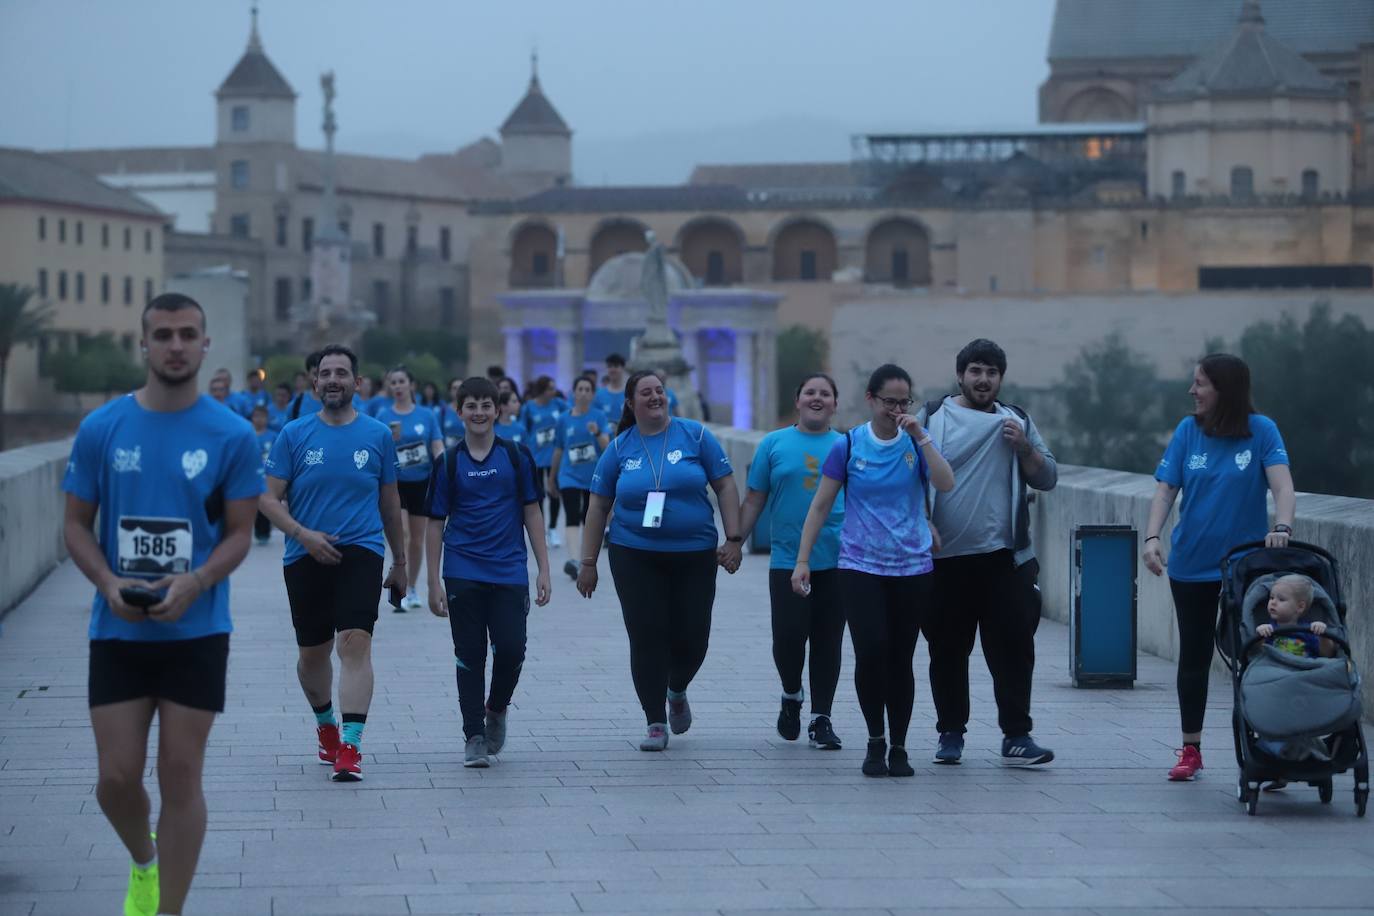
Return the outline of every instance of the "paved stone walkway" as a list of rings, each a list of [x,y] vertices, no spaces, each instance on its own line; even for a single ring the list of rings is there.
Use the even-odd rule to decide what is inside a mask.
[[[562,577],[550,607],[532,611],[529,656],[513,710],[508,750],[489,771],[463,770],[448,626],[427,614],[385,615],[377,627],[377,693],[364,739],[366,781],[354,786],[332,784],[314,760],[312,719],[294,678],[294,646],[279,573],[280,542],[255,550],[234,579],[234,634],[228,708],[212,734],[206,773],[211,825],[187,913],[282,914],[502,913],[1005,912],[1017,909],[1121,914],[1168,909],[1215,913],[1369,912],[1374,905],[1374,830],[1354,817],[1348,776],[1327,808],[1305,786],[1262,801],[1260,818],[1249,818],[1235,801],[1227,684],[1213,686],[1206,778],[1187,786],[1165,782],[1176,734],[1171,664],[1143,656],[1134,691],[1080,691],[1067,684],[1067,629],[1047,622],[1040,631],[1035,708],[1038,735],[1061,759],[1037,772],[1001,768],[989,679],[975,658],[974,712],[965,766],[949,769],[926,764],[935,735],[920,645],[912,780],[870,780],[859,775],[864,735],[847,656],[834,721],[847,749],[833,754],[780,740],[773,728],[778,690],[769,649],[765,557],[750,557],[737,577],[721,577],[711,653],[691,693],[697,723],[663,755],[643,755],[634,748],[643,727],[628,675],[626,642],[607,573],[596,600],[583,602]],[[94,755],[84,699],[88,586],[69,563],[5,620],[0,649],[0,915],[118,913],[128,860],[93,799]]]

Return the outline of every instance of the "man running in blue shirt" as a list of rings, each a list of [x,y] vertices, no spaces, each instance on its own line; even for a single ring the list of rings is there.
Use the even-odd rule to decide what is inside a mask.
[[[538,470],[529,449],[494,435],[497,389],[487,378],[475,377],[462,382],[458,397],[465,429],[464,439],[435,464],[430,486],[430,518],[426,542],[430,609],[436,616],[449,618],[455,651],[457,687],[466,743],[464,767],[488,767],[490,755],[499,753],[505,743],[508,708],[525,658],[529,590],[525,536],[533,547],[537,564],[536,605],[545,606],[550,598],[550,571],[536,476]],[[484,701],[487,644],[493,645],[491,692]]]
[[[169,292],[153,299],[144,309],[141,352],[149,366],[145,386],[94,411],[79,426],[65,477],[65,541],[74,563],[97,588],[90,625],[89,702],[99,768],[96,799],[133,859],[123,912],[135,916],[181,913],[194,873],[207,825],[202,785],[204,750],[216,713],[224,710],[230,625],[228,577],[248,553],[255,511],[263,487],[261,461],[250,426],[198,392],[197,375],[209,346],[202,307],[186,296]],[[160,722],[157,772],[162,802],[155,841],[150,829],[150,802],[143,785],[149,730],[155,714]]]
[[[262,500],[262,511],[287,534],[283,573],[299,650],[298,678],[316,717],[319,760],[333,766],[332,779],[341,782],[362,780],[360,742],[373,691],[371,640],[384,585],[405,596],[406,558],[396,474],[396,449],[388,427],[357,412],[352,403],[356,385],[357,358],[348,348],[332,344],[319,351],[318,390],[323,399],[323,410],[288,423],[276,440],[267,463],[267,491]],[[336,644],[340,662],[339,697],[343,724],[340,730],[332,708],[333,680],[331,654]],[[384,534],[395,561],[383,580]]]

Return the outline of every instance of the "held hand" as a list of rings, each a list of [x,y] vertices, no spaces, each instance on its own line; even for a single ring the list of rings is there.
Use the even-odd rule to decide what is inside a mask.
[[[1265,546],[1268,548],[1279,548],[1288,546],[1291,536],[1290,532],[1284,532],[1270,531],[1265,538]]]
[[[131,606],[124,602],[119,593],[121,588],[129,588],[133,587],[148,588],[150,583],[146,580],[123,578],[114,578],[100,590],[115,616],[128,622],[135,623],[140,623],[148,621],[148,616],[143,609]]]
[[[429,582],[428,595],[428,604],[430,612],[437,617],[444,618],[448,616],[447,598],[442,583],[434,581],[432,577]]]
[[[811,574],[809,563],[805,561],[798,561],[795,566],[791,578],[792,591],[801,596],[808,597],[811,591]]]
[[[1156,576],[1162,576],[1167,566],[1167,559],[1163,556],[1159,539],[1152,539],[1146,545],[1142,554],[1142,558],[1147,569]]]
[[[551,596],[551,586],[550,575],[547,569],[538,573],[536,579],[536,593],[535,604],[539,607],[544,607],[549,603]]]
[[[1269,624],[1262,624],[1256,628],[1257,635],[1267,638],[1273,635],[1274,627]]]
[[[742,544],[727,541],[719,546],[717,552],[718,564],[730,574],[734,574],[740,567],[742,560]]]
[[[907,432],[913,439],[918,441],[925,437],[925,431],[914,415],[910,414],[901,414],[896,417],[895,421],[898,429]]]
[[[1004,421],[1002,431],[1003,441],[1010,445],[1018,455],[1024,455],[1029,453],[1031,447],[1021,423],[1014,419],[1008,418]]]
[[[1318,635],[1323,635],[1327,629],[1327,625],[1323,622],[1318,621],[1312,623],[1310,628],[1312,633]]]
[[[166,592],[162,602],[148,607],[147,618],[161,623],[173,623],[180,619],[203,591],[199,582],[192,572],[165,577],[147,585],[150,590]]]
[[[582,564],[576,582],[576,590],[585,598],[590,599],[597,588],[599,575],[595,565]]]
[[[336,536],[313,530],[303,529],[298,534],[296,539],[312,558],[322,565],[337,565],[341,562],[342,554],[332,546],[333,542],[339,540]]]

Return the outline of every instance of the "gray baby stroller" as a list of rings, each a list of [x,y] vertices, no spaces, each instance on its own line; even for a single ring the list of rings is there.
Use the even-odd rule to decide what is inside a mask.
[[[1231,670],[1234,692],[1233,731],[1239,774],[1237,797],[1254,816],[1263,782],[1304,782],[1317,789],[1322,804],[1333,800],[1333,776],[1354,770],[1356,815],[1365,815],[1369,789],[1368,753],[1361,727],[1360,677],[1351,658],[1346,629],[1346,615],[1335,558],[1319,547],[1292,541],[1286,548],[1265,548],[1262,542],[1242,545],[1232,550],[1222,563],[1223,586],[1217,634],[1218,649]],[[1275,637],[1305,632],[1314,620],[1328,625],[1324,635],[1337,647],[1335,658],[1303,658],[1277,649],[1255,630],[1270,621],[1267,606],[1270,588],[1280,576],[1293,573],[1307,576],[1314,584],[1312,602],[1301,624],[1275,628]]]

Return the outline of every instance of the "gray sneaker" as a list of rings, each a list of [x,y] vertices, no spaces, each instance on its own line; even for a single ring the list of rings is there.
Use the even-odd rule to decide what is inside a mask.
[[[475,735],[467,740],[465,747],[464,767],[471,768],[487,768],[490,764],[488,757],[488,747],[486,737],[482,735]]]
[[[506,739],[508,710],[499,713],[487,708],[485,712],[485,727],[487,750],[492,755],[499,754],[503,747]]]
[[[664,723],[656,723],[648,726],[647,736],[641,740],[639,747],[641,751],[650,752],[665,751],[669,740],[668,729]]]
[[[684,694],[680,699],[668,698],[668,723],[673,734],[683,734],[689,730],[693,721],[691,709],[686,696]]]

